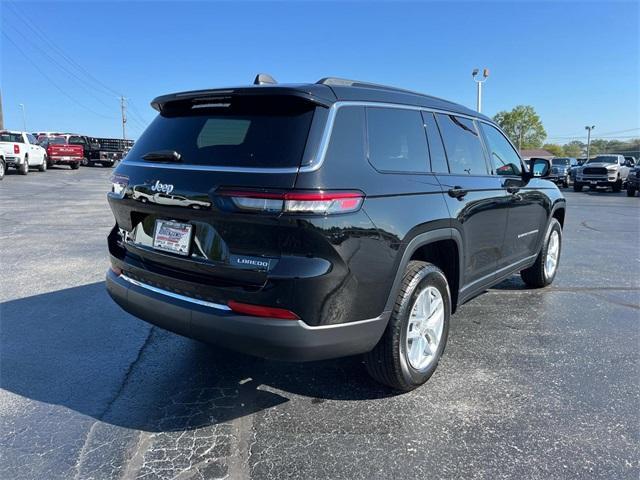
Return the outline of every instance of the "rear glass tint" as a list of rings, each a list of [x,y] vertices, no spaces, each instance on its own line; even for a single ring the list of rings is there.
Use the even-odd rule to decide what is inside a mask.
[[[369,152],[369,161],[378,171],[393,172],[424,173],[428,171],[428,151],[422,116],[419,111],[411,110],[375,107],[366,109]]]
[[[262,98],[255,96],[231,99],[225,106],[192,109],[190,105],[166,106],[136,142],[125,161],[140,160],[147,153],[160,150],[174,150],[180,153],[184,164],[247,168],[275,168],[298,167],[302,158],[315,106],[291,97],[272,97]]]
[[[23,139],[21,134],[6,132],[0,132],[0,141],[5,142],[20,143],[24,143]]]
[[[472,120],[452,115],[436,114],[437,121],[443,140],[451,173],[456,174],[479,175],[488,175],[487,167],[481,142],[477,131]]]

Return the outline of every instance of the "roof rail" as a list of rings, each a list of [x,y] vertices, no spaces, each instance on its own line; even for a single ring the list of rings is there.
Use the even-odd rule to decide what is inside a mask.
[[[317,81],[316,84],[331,86],[346,86],[370,88],[407,93],[415,94],[424,96],[424,94],[409,90],[396,87],[354,80],[332,77],[326,77]]]

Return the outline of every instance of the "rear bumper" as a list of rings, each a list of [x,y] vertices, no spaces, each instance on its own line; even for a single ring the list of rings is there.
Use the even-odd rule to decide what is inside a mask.
[[[65,159],[61,157],[48,157],[48,159],[49,163],[54,164],[67,164],[65,165],[80,163],[82,160],[82,158],[71,158]]]
[[[5,162],[7,166],[12,166],[21,165],[25,162],[23,162],[23,158],[16,156],[11,156],[5,155]]]
[[[342,357],[370,351],[380,339],[386,327],[389,315],[385,314],[377,318],[355,322],[314,327],[308,325],[302,320],[278,320],[240,315],[225,309],[224,305],[215,306],[177,295],[128,279],[109,270],[106,279],[107,290],[113,299],[126,311],[148,322],[181,335],[252,355],[272,359],[291,361],[308,361]]]

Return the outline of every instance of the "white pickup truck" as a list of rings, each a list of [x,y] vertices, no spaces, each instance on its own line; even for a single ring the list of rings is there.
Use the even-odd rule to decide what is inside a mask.
[[[47,168],[47,163],[46,152],[41,146],[37,145],[35,137],[29,133],[24,132],[4,130],[0,132],[0,177],[4,176],[4,172],[5,168],[12,167],[16,168],[22,175],[26,175],[29,171],[29,167],[37,167],[39,171],[44,172]]]

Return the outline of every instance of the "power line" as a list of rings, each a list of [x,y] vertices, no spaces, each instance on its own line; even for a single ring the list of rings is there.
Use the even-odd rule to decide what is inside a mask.
[[[44,50],[37,45],[31,42],[31,40],[20,31],[14,27],[12,28],[30,45],[37,50],[51,62],[61,70],[73,78],[80,82],[79,86],[100,103],[107,108],[112,108],[113,106],[108,104],[88,89],[85,85],[104,95],[104,92],[97,89],[91,84],[87,82],[68,69],[63,65],[57,62],[57,60],[50,55]]]
[[[555,136],[551,135],[547,136],[548,139],[569,139],[582,138],[585,134],[577,134],[575,135],[559,135]],[[597,137],[610,136],[614,136],[615,134],[636,131],[640,130],[640,128],[630,128],[632,129],[620,130],[621,131],[604,132]],[[634,137],[637,135],[631,135],[628,137]],[[622,138],[621,136],[617,138]]]
[[[151,122],[150,121],[145,119],[143,115],[139,112],[135,104],[132,99],[129,99],[129,103],[132,110],[132,113],[140,120],[143,125],[147,125]]]
[[[114,119],[115,117],[106,116],[94,110],[80,102],[75,98],[64,90],[41,69],[37,64],[38,63],[33,62],[20,46],[4,31],[2,33],[5,37],[26,59],[42,76],[58,90],[64,95],[79,106],[92,113],[100,117],[107,119]]]
[[[33,24],[30,19],[23,15],[16,6],[11,2],[6,2],[6,5],[9,5],[13,14],[21,18],[22,21],[39,37],[61,56],[77,69],[98,85],[99,85],[110,94],[120,97],[121,93],[118,92],[110,87],[94,76],[66,53],[52,41],[43,34],[38,27]]]

